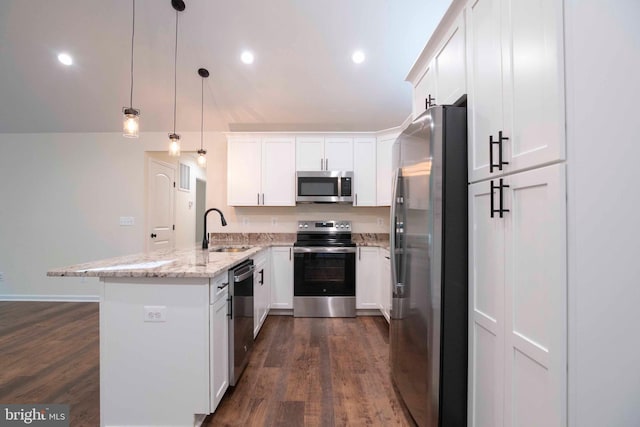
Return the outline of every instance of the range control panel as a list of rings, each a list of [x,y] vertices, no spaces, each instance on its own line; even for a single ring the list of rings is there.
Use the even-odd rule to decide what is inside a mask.
[[[328,221],[316,220],[312,220],[308,221],[298,221],[298,232],[351,232],[351,221],[333,220]]]

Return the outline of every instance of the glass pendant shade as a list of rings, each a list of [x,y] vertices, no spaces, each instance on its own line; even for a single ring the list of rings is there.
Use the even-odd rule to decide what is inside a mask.
[[[139,110],[132,108],[124,108],[123,111],[124,115],[123,124],[123,136],[130,138],[139,138],[139,118],[140,114]]]
[[[175,157],[179,157],[181,153],[180,138],[181,137],[177,134],[173,133],[169,135],[170,142],[169,151],[169,155]]]
[[[204,167],[206,166],[206,150],[202,149],[201,149],[197,151],[198,155],[198,159],[197,159],[199,166]]]

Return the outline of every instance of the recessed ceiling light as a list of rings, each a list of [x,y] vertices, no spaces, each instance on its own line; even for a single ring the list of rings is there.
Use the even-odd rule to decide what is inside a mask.
[[[69,66],[73,64],[73,60],[72,58],[69,54],[65,53],[60,53],[57,57],[59,61],[63,64],[67,66]]]
[[[252,64],[254,61],[254,56],[252,52],[248,51],[244,51],[241,55],[241,61],[246,64]]]
[[[352,56],[352,61],[357,64],[358,64],[362,63],[365,59],[365,55],[363,51],[359,50],[358,50],[354,52]]]

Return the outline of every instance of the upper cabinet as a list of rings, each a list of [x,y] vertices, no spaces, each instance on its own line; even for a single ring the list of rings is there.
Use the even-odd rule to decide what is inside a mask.
[[[323,171],[330,170],[353,171],[353,138],[349,137],[341,137],[305,136],[296,138],[296,171]]]
[[[354,197],[353,206],[376,206],[376,195],[377,174],[376,155],[376,137],[362,137],[353,139],[353,144]]]
[[[377,206],[390,206],[391,199],[392,179],[392,148],[395,140],[399,134],[397,131],[393,133],[383,135],[377,138],[376,166],[377,172],[376,196]]]
[[[413,117],[415,118],[432,106],[444,104],[451,104],[455,102],[466,93],[466,66],[464,14],[462,10],[444,34],[442,34],[442,40],[433,51],[429,61],[419,70],[414,78],[410,75],[409,79],[414,83],[413,106]]]
[[[467,65],[469,132],[469,178],[472,182],[565,159],[564,111],[563,26],[562,2],[553,0],[533,0],[525,2],[509,0],[471,0],[467,7]]]
[[[295,139],[291,137],[242,137],[230,136],[228,140],[227,187],[228,206],[295,206]]]

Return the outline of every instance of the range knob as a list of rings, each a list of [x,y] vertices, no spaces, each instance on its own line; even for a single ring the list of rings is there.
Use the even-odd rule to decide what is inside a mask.
[[[299,228],[302,228],[304,226],[301,224],[299,224]]]
[[[308,224],[305,223],[304,226],[304,228],[308,228]]]

